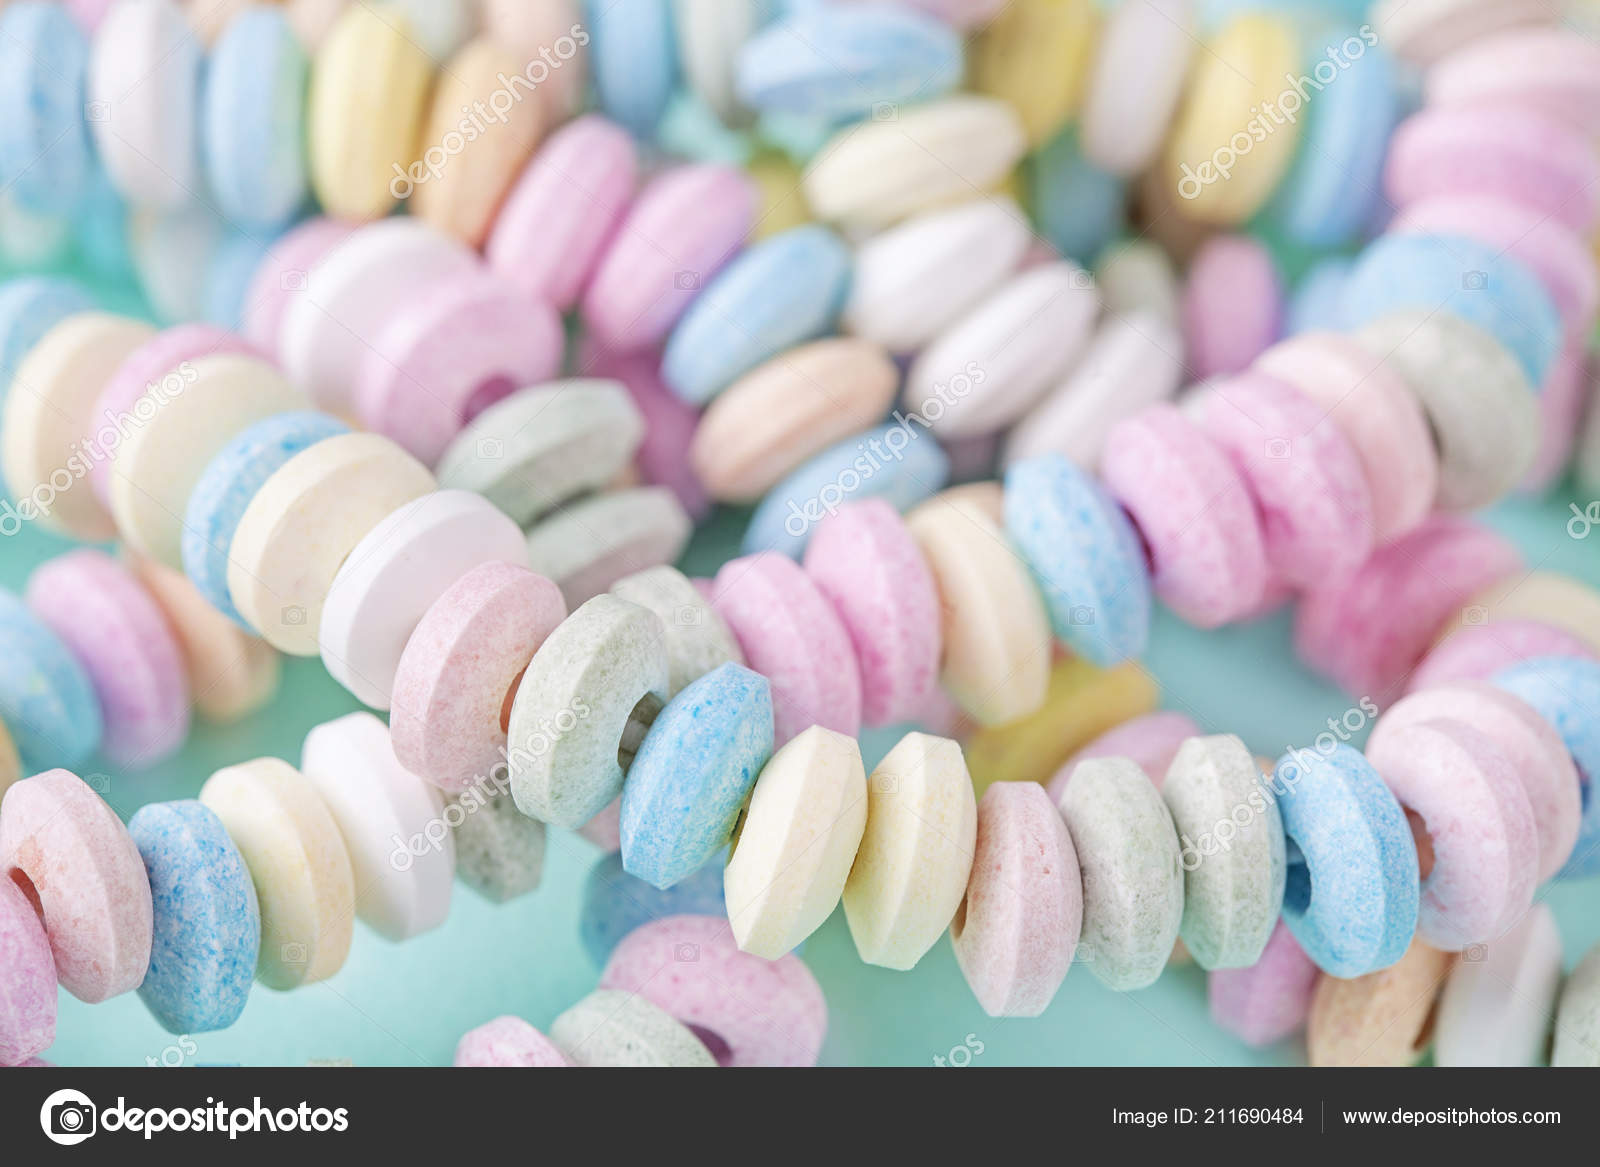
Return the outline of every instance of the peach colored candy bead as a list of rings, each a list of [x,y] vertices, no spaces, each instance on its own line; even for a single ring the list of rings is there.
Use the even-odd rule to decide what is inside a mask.
[[[802,961],[792,953],[770,961],[739,950],[724,920],[713,916],[678,915],[652,921],[630,932],[613,951],[599,980],[599,988],[635,993],[655,1004],[699,1036],[721,1065],[729,1067],[801,1067],[817,1065],[826,1031],[827,1007],[820,985]]]
[[[530,1024],[515,1016],[501,1016],[481,1025],[463,1035],[456,1047],[453,1063],[456,1067],[565,1067],[571,1064],[557,1046]]]
[[[937,685],[941,648],[938,595],[930,571],[899,513],[883,498],[846,504],[818,525],[804,552],[803,566],[817,587],[833,605],[850,636],[862,675],[863,721],[868,726],[890,725],[917,717]]]
[[[1213,970],[1208,979],[1209,1012],[1215,1022],[1251,1046],[1270,1045],[1298,1031],[1304,1026],[1321,972],[1300,947],[1284,921],[1280,917],[1259,959],[1247,968]]]
[[[1463,620],[1495,625],[1504,620],[1535,620],[1576,637],[1589,649],[1584,655],[1600,654],[1600,591],[1579,580],[1543,571],[1533,571],[1524,575],[1507,577],[1469,599],[1463,607]]]
[[[407,641],[394,680],[390,721],[393,746],[400,763],[446,791],[459,791],[490,775],[492,770],[505,764],[503,755],[511,697],[524,669],[547,637],[567,614],[560,592],[551,581],[523,567],[505,563],[487,563],[464,574],[431,605]]]
[[[867,963],[900,970],[912,969],[950,924],[965,895],[973,861],[977,824],[976,800],[960,748],[954,741],[914,732],[906,735],[879,763],[868,780],[868,814],[863,838],[843,893],[844,912],[859,955]]]
[[[763,552],[729,561],[716,574],[711,601],[734,634],[750,667],[771,681],[776,745],[781,745],[806,728],[817,724],[853,737],[860,732],[862,708],[861,680],[850,636],[833,607],[797,563],[782,554]]]
[[[145,979],[152,946],[153,910],[149,883],[138,849],[115,812],[78,776],[57,768],[11,786],[0,805],[0,873],[19,886],[41,916],[61,986],[86,1003],[98,1003],[136,988]]]
[[[0,1066],[19,1065],[50,1046],[54,1042],[57,1011],[56,971],[48,937],[32,904],[19,886],[7,879],[0,879],[0,966],[6,970],[6,977],[0,981]]]
[[[1184,741],[1201,733],[1199,726],[1187,715],[1173,711],[1160,711],[1134,717],[1106,731],[1072,754],[1049,780],[1048,790],[1052,803],[1059,803],[1075,765],[1090,758],[1125,757],[1137,763],[1159,789],[1175,755]]]
[[[1039,593],[1001,528],[974,501],[942,494],[918,506],[905,520],[934,578],[942,610],[943,657],[940,681],[961,706],[983,725],[1002,725],[1033,712],[1046,700],[1052,647],[1048,623]]]
[[[1448,974],[1452,957],[1416,939],[1399,962],[1384,969],[1349,980],[1321,975],[1313,997],[1307,1025],[1307,1050],[1311,1066],[1411,1066],[1424,1054],[1431,1039],[1430,1020],[1434,1004]]]
[[[261,758],[217,770],[200,789],[199,800],[217,815],[248,867],[260,907],[262,934],[256,978],[270,989],[287,990],[328,978],[343,966],[350,947],[356,906],[354,880],[349,855],[334,819],[311,782],[289,764],[277,758]]]
[[[1263,537],[1254,502],[1242,477],[1214,442],[1172,405],[1159,405],[1118,424],[1107,437],[1101,460],[1101,474],[1108,492],[1127,510],[1148,544],[1155,593],[1184,620],[1201,627],[1217,627],[1250,612],[1264,595],[1268,573]]]
[[[1537,620],[1508,619],[1455,626],[1427,655],[1411,676],[1407,691],[1412,692],[1457,681],[1486,680],[1509,665],[1540,656],[1569,656],[1593,660],[1596,654],[1587,643],[1568,632]]]
[[[730,929],[742,950],[770,960],[779,959],[821,926],[839,902],[862,839],[868,812],[866,777],[858,745],[854,738],[814,725],[784,744],[763,767],[735,835],[723,877]]]
[[[1047,1007],[1069,971],[1082,924],[1082,884],[1073,843],[1063,820],[1043,788],[1034,783],[999,782],[989,786],[979,804],[975,848],[966,896],[949,929],[958,963],[980,1004],[990,1016],[1036,1017]]]
[[[1451,952],[1494,939],[1528,909],[1537,883],[1540,856],[1533,810],[1519,775],[1493,737],[1464,721],[1443,719],[1402,724],[1391,730],[1381,718],[1366,746],[1366,755],[1401,805],[1422,817],[1431,841],[1433,864],[1422,882],[1417,935],[1435,947]]]

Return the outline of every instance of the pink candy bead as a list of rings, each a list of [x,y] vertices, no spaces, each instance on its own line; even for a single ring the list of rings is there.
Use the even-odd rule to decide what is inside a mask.
[[[244,337],[266,351],[277,353],[282,322],[294,298],[307,289],[310,274],[320,260],[351,234],[356,225],[342,220],[321,217],[306,220],[275,241],[258,267],[245,295],[242,330]]]
[[[1191,262],[1181,304],[1185,348],[1193,375],[1198,379],[1241,372],[1281,334],[1284,293],[1270,252],[1250,236],[1221,235],[1208,240]]]
[[[57,1012],[56,972],[49,942],[33,906],[21,889],[8,879],[0,878],[0,970],[5,970],[0,979],[0,1066],[20,1065],[53,1044]]]
[[[1175,755],[1184,741],[1202,733],[1197,724],[1185,714],[1168,711],[1161,711],[1140,716],[1117,726],[1091,741],[1069,757],[1050,780],[1048,789],[1051,805],[1058,805],[1074,768],[1079,762],[1093,758],[1126,757],[1137,763],[1159,790]]]
[[[1430,651],[1411,676],[1407,692],[1463,680],[1486,680],[1502,669],[1526,659],[1543,656],[1568,656],[1594,660],[1594,653],[1584,641],[1561,629],[1535,621],[1510,620],[1466,626],[1454,632]]]
[[[458,1067],[563,1067],[571,1065],[563,1053],[542,1032],[515,1016],[503,1016],[483,1024],[463,1035],[456,1048],[453,1064]]]
[[[606,853],[615,853],[621,849],[620,824],[621,797],[620,795],[586,823],[577,829],[577,833]]]
[[[937,686],[941,648],[939,598],[928,567],[898,512],[882,498],[845,505],[818,526],[807,547],[803,563],[814,584],[833,605],[851,639],[860,669],[864,723],[870,726],[888,725],[916,718]]]
[[[1253,1047],[1268,1045],[1294,1034],[1304,1027],[1320,971],[1303,951],[1285,923],[1280,918],[1258,962],[1247,968],[1214,970],[1208,976],[1208,995],[1212,1020]]]
[[[708,916],[673,916],[648,923],[628,934],[614,950],[601,977],[598,988],[636,992],[697,1033],[723,1066],[815,1066],[826,1034],[827,1008],[822,990],[803,962],[791,953],[773,962],[739,951],[726,919]]]

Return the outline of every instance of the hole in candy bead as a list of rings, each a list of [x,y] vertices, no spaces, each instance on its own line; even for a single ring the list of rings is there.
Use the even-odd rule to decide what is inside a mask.
[[[1301,916],[1308,910],[1312,892],[1310,867],[1302,861],[1287,865],[1284,896],[1284,909]]]
[[[663,703],[654,694],[646,694],[636,705],[631,712],[619,744],[618,753],[619,765],[625,770],[630,766],[651,726],[663,707]]]
[[[13,868],[9,873],[12,881],[23,894],[30,904],[42,923],[44,918],[41,900],[35,887],[31,880],[21,868]]]
[[[526,666],[512,681],[503,699],[499,721],[501,733],[508,733],[512,708],[521,682],[526,671]]]
[[[461,419],[464,424],[469,423],[485,410],[507,397],[517,388],[516,382],[509,376],[502,374],[488,377],[478,385],[469,396],[461,408]]]
[[[727,1067],[731,1065],[733,1058],[732,1051],[727,1042],[715,1032],[691,1023],[686,1026],[698,1037],[721,1067]]]
[[[964,930],[967,913],[968,899],[964,896],[958,907],[954,916],[949,926],[949,930],[952,940],[958,940]]]
[[[1405,814],[1413,837],[1418,858],[1419,874],[1421,879],[1425,880],[1430,876],[1434,866],[1435,858],[1431,835],[1422,817],[1411,809],[1406,809]]]
[[[1438,1013],[1443,994],[1435,993],[1431,1004],[1421,1027],[1412,1044],[1412,1052],[1414,1056],[1418,1056],[1431,1045],[1432,1036],[1435,1030]]]

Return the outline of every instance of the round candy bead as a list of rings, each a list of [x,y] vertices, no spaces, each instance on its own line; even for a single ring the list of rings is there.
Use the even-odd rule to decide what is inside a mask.
[[[1568,977],[1562,989],[1556,1013],[1555,1033],[1551,1059],[1551,1066],[1600,1066],[1600,945],[1589,951]]]
[[[356,545],[336,575],[326,600],[318,633],[319,651],[331,675],[366,705],[382,710],[389,707],[397,671],[409,637],[432,604],[464,574],[484,563],[522,564],[527,558],[522,534],[513,522],[478,494],[448,489],[426,494],[400,507],[374,526]]]
[[[1571,855],[1577,839],[1582,810],[1580,778],[1563,741],[1552,725],[1522,700],[1481,680],[1457,681],[1415,691],[1384,712],[1369,742],[1369,748],[1405,727],[1441,720],[1465,723],[1493,741],[1518,778],[1529,803],[1537,838],[1536,882],[1543,882],[1556,874]],[[1465,804],[1464,792],[1450,795],[1454,803]],[[1432,824],[1429,831],[1436,834],[1441,824]]]
[[[857,248],[843,320],[850,331],[899,354],[919,350],[987,296],[1017,269],[1030,239],[1027,216],[1011,199],[995,196],[928,211],[868,238]]]
[[[692,534],[692,523],[671,491],[663,487],[645,487],[610,491],[583,499],[548,517],[528,532],[525,548],[528,565],[558,583],[570,609],[579,606],[625,576],[678,559]]]
[[[1487,680],[1502,669],[1527,659],[1542,656],[1565,656],[1594,659],[1594,650],[1572,633],[1536,620],[1504,619],[1495,621],[1470,624],[1451,629],[1410,676],[1407,691],[1413,693],[1432,687],[1448,685],[1454,682]]]
[[[585,1066],[716,1068],[717,1062],[695,1033],[639,993],[599,988],[557,1017],[550,1027],[550,1037],[572,1064]]]
[[[1358,456],[1371,500],[1374,543],[1380,544],[1415,527],[1432,508],[1439,478],[1439,460],[1423,407],[1405,379],[1379,357],[1344,335],[1312,330],[1273,345],[1253,363],[1257,371],[1293,387],[1342,433]]]
[[[510,563],[488,562],[464,574],[431,605],[407,640],[394,679],[390,722],[394,748],[400,763],[446,791],[457,791],[488,775],[492,767],[505,762],[506,728],[512,694],[524,669],[548,636],[566,617],[566,609],[556,585],[536,573]]]
[[[975,39],[972,46],[971,81],[974,90],[1004,100],[1018,112],[1030,144],[1035,146],[1051,137],[1077,110],[1085,89],[1099,18],[1096,5],[1078,0],[1061,3],[1050,0],[1025,0],[1004,6]]]
[[[1252,371],[1215,382],[1202,398],[1200,423],[1210,438],[1227,454],[1248,485],[1257,507],[1265,553],[1273,577],[1299,587],[1314,587],[1349,574],[1365,560],[1373,545],[1372,501],[1359,456],[1342,431],[1327,418],[1322,407],[1271,376]]]
[[[737,818],[773,748],[773,714],[771,690],[765,677],[729,662],[688,685],[655,718],[628,771],[621,806],[621,850],[626,871],[659,888],[669,887],[699,868],[728,843]]]
[[[1022,123],[1009,105],[994,98],[957,94],[899,111],[894,121],[864,122],[844,128],[824,146],[804,175],[805,198],[819,219],[871,226],[887,226],[919,210],[969,198],[973,192],[991,189],[1009,172],[1027,149]]]
[[[1282,823],[1276,801],[1247,747],[1233,734],[1191,738],[1180,747],[1160,788],[1179,837],[1184,890],[1181,936],[1196,962],[1205,969],[1249,967],[1262,955],[1282,907],[1285,876],[1285,849]]]
[[[742,950],[773,961],[798,946],[828,918],[844,893],[868,818],[868,792],[862,759],[855,738],[814,725],[783,744],[762,769],[736,832],[722,882],[731,932]]]
[[[730,629],[707,600],[680,571],[668,565],[658,565],[622,578],[609,588],[612,595],[653,612],[662,623],[669,668],[668,698],[672,698],[694,681],[727,663],[743,664],[742,653]]]
[[[485,1023],[464,1034],[456,1046],[453,1063],[457,1067],[564,1067],[570,1065],[566,1057],[554,1043],[525,1021],[511,1016],[502,1016]]]
[[[1431,309],[1397,312],[1369,322],[1355,333],[1355,340],[1401,376],[1428,416],[1439,458],[1438,507],[1455,510],[1472,510],[1504,496],[1533,465],[1539,442],[1539,406],[1511,355],[1486,332],[1446,312]]]
[[[746,553],[773,551],[798,559],[803,553],[816,524],[847,502],[881,497],[901,512],[939,491],[949,478],[950,459],[935,440],[906,423],[892,423],[847,438],[815,456],[771,489],[752,514],[740,548]]]
[[[1429,1023],[1438,994],[1451,965],[1451,956],[1416,940],[1399,960],[1389,967],[1348,980],[1325,974],[1319,980],[1307,1022],[1307,1052],[1311,1066],[1404,1066],[1416,1063],[1425,1051],[1433,1030]]]
[[[1266,1046],[1285,1038],[1303,1028],[1320,974],[1315,964],[1305,955],[1286,923],[1280,918],[1258,960],[1247,968],[1214,970],[1208,977],[1209,1010],[1213,1021],[1251,1046]]]
[[[87,312],[64,318],[39,339],[16,366],[4,399],[3,423],[0,427],[0,459],[19,517],[88,540],[105,540],[116,534],[112,519],[83,480],[91,471],[97,455],[81,446],[97,423],[91,413],[102,388],[125,359],[154,334],[146,324],[110,315]]]
[[[1046,455],[1012,465],[1005,477],[1005,529],[1042,594],[1055,637],[1073,653],[1105,667],[1143,654],[1149,639],[1150,580],[1139,539],[1127,517],[1096,482],[1061,455]]]
[[[262,758],[217,770],[202,787],[198,799],[220,819],[249,870],[260,908],[261,940],[256,976],[266,987],[284,991],[328,978],[342,968],[350,947],[355,909],[355,889],[349,853],[335,821],[313,783],[287,763],[277,758]]]
[[[1090,275],[1066,261],[1043,264],[1018,273],[941,334],[920,353],[906,375],[903,403],[941,437],[956,438],[1000,430],[1024,414],[1065,374],[1087,340],[1100,302]]]
[[[1177,939],[1183,910],[1184,876],[1180,866],[1179,847],[1171,816],[1157,791],[1137,765],[1124,758],[1100,758],[1080,763],[1058,805],[1068,828],[1082,874],[1083,916],[1078,958],[1109,988],[1124,991],[1145,987],[1157,980]]]
[[[457,878],[493,904],[502,904],[535,890],[541,881],[546,844],[546,825],[521,813],[504,784],[505,778],[492,777],[451,797],[440,820],[449,828],[455,850]],[[432,846],[437,830],[424,835],[425,844]]]
[[[0,19],[0,100],[10,113],[0,134],[0,175],[5,175],[9,196],[21,206],[38,212],[77,206],[87,186],[92,168],[91,144],[83,112],[82,96],[90,49],[83,32],[59,6],[29,3],[13,6]]]
[[[440,486],[479,492],[523,527],[561,502],[606,485],[626,466],[641,442],[644,421],[623,386],[613,381],[575,379],[518,392],[483,411],[458,434],[437,461]]]
[[[1094,62],[1083,101],[1082,139],[1085,153],[1096,165],[1115,175],[1133,176],[1154,159],[1180,98],[1194,46],[1195,13],[1191,0],[1156,0],[1151,4],[1119,6],[1108,13],[1094,49]],[[1089,29],[1078,34],[1088,42]]]
[[[1536,904],[1510,931],[1458,962],[1450,972],[1438,1003],[1434,1031],[1435,1064],[1439,1066],[1536,1066],[1542,1064],[1561,977],[1562,945],[1556,921],[1547,904]]]
[[[544,143],[500,208],[485,247],[485,259],[499,278],[563,311],[573,308],[632,197],[637,167],[635,146],[625,131],[601,117],[588,114],[569,123]]]
[[[0,987],[0,1066],[22,1065],[54,1042],[57,1011],[56,971],[49,940],[33,905],[21,889],[9,880],[0,880],[0,956],[8,973]]]
[[[879,763],[868,780],[866,825],[842,897],[847,921],[860,958],[868,964],[903,970],[913,968],[946,929],[963,900],[971,871],[976,840],[977,810],[971,780],[958,744],[948,739],[915,732],[906,735]]]
[[[716,165],[690,165],[668,170],[645,187],[610,241],[583,296],[583,321],[600,342],[623,351],[645,347],[664,339],[705,284],[728,262],[747,236],[755,211],[754,187],[740,170]]]
[[[286,16],[278,7],[265,6],[245,8],[231,17],[207,57],[199,121],[203,163],[209,187],[223,216],[234,223],[270,228],[291,220],[302,208],[309,193],[306,153],[306,89],[310,63]]]
[[[150,884],[136,844],[114,812],[86,783],[68,771],[57,769],[38,774],[12,786],[5,794],[0,821],[0,870],[19,887],[42,919],[60,985],[82,1001],[95,1004],[138,987],[147,975],[152,946],[152,905]]]
[[[362,362],[354,392],[356,410],[366,427],[390,437],[429,466],[437,462],[465,423],[520,387],[546,382],[559,371],[564,340],[559,318],[549,306],[477,270],[468,270],[429,289],[397,309]]]
[[[201,49],[181,8],[171,0],[132,0],[112,6],[94,33],[85,87],[86,109],[97,113],[89,119],[99,159],[119,192],[132,204],[172,208],[191,202],[200,188],[197,131],[201,62]]]
[[[1184,713],[1161,711],[1131,717],[1109,729],[1074,752],[1049,780],[1048,788],[1052,803],[1058,803],[1077,764],[1090,758],[1123,757],[1137,763],[1159,790],[1164,782],[1170,765],[1185,741],[1200,736],[1199,727]]]
[[[660,622],[651,612],[608,595],[597,595],[577,609],[546,638],[519,681],[508,721],[510,781],[518,810],[546,822],[575,829],[604,808],[622,790],[624,766],[617,749],[637,705],[656,711],[665,703],[668,669]]]
[[[586,23],[592,40],[590,62],[599,108],[639,138],[649,138],[655,131],[670,98],[677,79],[678,59],[674,43],[672,9],[669,0],[625,0],[607,5],[585,4]]]
[[[415,25],[400,11],[383,12],[358,3],[345,9],[334,21],[316,52],[306,99],[308,148],[312,183],[320,205],[334,216],[360,220],[385,216],[396,200],[396,177],[404,178],[424,119],[424,106],[433,72],[431,60],[417,42]]]
[[[99,747],[109,760],[126,768],[144,768],[165,758],[182,746],[190,725],[190,685],[179,646],[158,605],[121,564],[101,551],[81,548],[46,562],[31,574],[26,594],[27,603],[39,619],[57,634],[86,670],[103,714],[104,733]]]
[[[784,353],[746,374],[710,405],[697,428],[688,453],[691,464],[712,498],[731,502],[753,502],[814,455],[884,416],[894,398],[900,375],[886,352],[869,342],[847,337],[812,342]]]
[[[455,858],[450,832],[428,830],[441,818],[442,802],[438,792],[397,762],[386,725],[374,716],[363,711],[315,726],[304,740],[300,772],[320,794],[345,843],[357,888],[355,914],[381,935],[396,942],[426,932],[442,923],[449,909]],[[398,846],[406,840],[439,838],[437,847],[409,847],[403,860]]]
[[[1567,121],[1576,128],[1594,133],[1600,126],[1594,100],[1600,89],[1595,80],[1600,76],[1600,53],[1592,41],[1573,28],[1531,26],[1484,36],[1454,51],[1427,70],[1424,90],[1429,106],[1470,107],[1505,104],[1535,109],[1548,117]]]
[[[1111,497],[1127,510],[1147,544],[1154,592],[1183,619],[1200,627],[1217,627],[1253,610],[1263,595],[1268,576],[1262,530],[1253,499],[1240,474],[1218,446],[1172,405],[1159,405],[1117,424],[1107,436],[1101,460],[1102,480]]]
[[[721,121],[729,124],[736,123],[743,112],[735,91],[735,72],[740,50],[767,14],[760,0],[678,0],[672,9],[685,86]]]
[[[651,350],[619,354],[585,341],[579,351],[578,364],[596,376],[621,381],[643,421],[643,435],[632,462],[643,482],[669,487],[693,520],[704,521],[712,505],[701,482],[684,456],[699,422],[700,411],[674,394],[661,379],[658,356]]]
[[[148,421],[133,430],[117,454],[108,489],[110,508],[122,537],[138,551],[175,569],[182,565],[183,517],[194,489],[213,458],[248,426],[282,413],[305,409],[309,403],[275,368],[252,356],[225,353],[198,358],[184,370],[182,391],[172,396],[159,386],[152,398],[158,407]]]
[[[694,1032],[724,1067],[816,1065],[826,1031],[827,1007],[821,988],[799,957],[791,954],[769,961],[742,951],[736,946],[724,920],[716,916],[674,915],[644,924],[626,936],[611,954],[599,981],[599,989],[635,993],[656,1005]]]
[[[600,856],[586,879],[579,928],[580,940],[596,967],[604,967],[619,943],[635,930],[655,920],[671,916],[710,916],[726,920],[723,889],[723,868],[719,862],[710,863],[669,888],[659,889],[625,872],[620,853]]]
[[[1514,579],[1504,579],[1475,596],[1463,609],[1463,622],[1478,622],[1495,628],[1518,618],[1533,620],[1582,641],[1583,648],[1575,653],[1567,650],[1542,650],[1524,655],[1546,655],[1553,651],[1560,655],[1594,656],[1600,652],[1600,595],[1593,587],[1572,578],[1543,571],[1533,571]],[[1579,526],[1568,519],[1568,534]]]
[[[315,655],[323,608],[337,572],[364,536],[385,517],[408,502],[430,492],[436,484],[426,468],[387,439],[371,434],[342,434],[316,443],[288,460],[260,487],[240,518],[229,550],[228,591],[241,615],[273,646],[294,655]]]
[[[989,786],[979,803],[972,869],[965,897],[950,927],[956,959],[985,1012],[992,1016],[1038,1016],[1049,1004],[1070,969],[1082,922],[1083,890],[1072,838],[1045,791],[1038,784],[1002,782]]]
[[[103,713],[90,677],[68,646],[20,600],[8,592],[0,591],[0,625],[8,651],[0,655],[0,719],[10,728],[23,771],[30,774],[61,761],[75,766],[97,750],[104,730]]]
[[[1299,855],[1287,868],[1283,916],[1306,955],[1333,977],[1358,977],[1397,962],[1416,931],[1419,906],[1417,851],[1404,813],[1377,772],[1360,753],[1341,742],[1331,751],[1293,750],[1278,761],[1269,787],[1277,800],[1286,838]]]
[[[227,1028],[242,1014],[255,974],[261,935],[260,911],[249,871],[217,815],[197,801],[188,800],[144,805],[130,820],[128,830],[142,858],[149,881],[153,907],[153,942],[148,973],[137,992],[162,1027],[173,1033],[201,1033]]]
[[[275,240],[259,263],[243,298],[242,335],[266,352],[279,353],[281,325],[294,299],[308,289],[310,272],[322,258],[349,237],[355,226],[343,220],[318,216],[305,220]]]
[[[1182,309],[1186,353],[1197,380],[1241,372],[1278,337],[1281,331],[1283,291],[1269,250],[1248,235],[1219,235],[1206,242],[1191,262],[1184,290]]]

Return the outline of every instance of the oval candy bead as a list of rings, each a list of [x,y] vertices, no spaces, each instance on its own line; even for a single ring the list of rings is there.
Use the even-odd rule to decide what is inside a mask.
[[[0,880],[0,956],[8,973],[0,988],[0,1066],[23,1065],[54,1043],[57,1012],[56,970],[49,940],[32,903],[18,886],[8,880]]]
[[[1283,292],[1271,252],[1248,235],[1217,235],[1205,242],[1190,262],[1183,293],[1182,312],[1186,356],[1197,381],[1241,372],[1281,335]]]
[[[635,930],[655,920],[671,916],[709,916],[724,920],[727,916],[723,892],[723,867],[714,861],[669,888],[659,889],[623,871],[621,854],[613,853],[600,856],[586,878],[579,923],[579,938],[593,963],[603,969],[618,944]],[[518,815],[525,822],[537,822]]]
[[[622,578],[609,588],[612,595],[652,611],[662,622],[669,665],[669,700],[694,681],[726,663],[744,664],[743,655],[730,629],[703,594],[676,568],[661,564]]]
[[[1304,1026],[1321,972],[1305,954],[1281,917],[1258,960],[1246,968],[1213,970],[1208,977],[1209,1014],[1216,1023],[1253,1047],[1266,1046],[1292,1035]]]
[[[1155,0],[1150,4],[1118,6],[1108,13],[1093,50],[1094,60],[1083,102],[1081,138],[1086,156],[1110,173],[1126,177],[1139,173],[1154,159],[1180,99],[1194,49],[1196,16],[1191,0]]]
[[[591,43],[588,65],[592,73],[594,91],[601,109],[639,138],[648,139],[654,134],[677,81],[678,61],[673,34],[673,15],[670,0],[623,0],[619,3],[597,4],[585,2],[583,12]]]
[[[641,994],[611,989],[597,989],[558,1016],[550,1027],[550,1038],[573,1065],[587,1066],[714,1068],[718,1062],[694,1033]]]
[[[89,46],[84,34],[60,6],[31,3],[16,5],[0,18],[0,96],[10,115],[0,135],[0,174],[5,176],[9,197],[28,210],[47,211],[63,207],[76,208],[88,187],[93,161],[90,138],[83,111],[83,89],[89,64]]]
[[[134,0],[112,6],[93,34],[85,88],[86,110],[96,110],[100,116],[88,118],[99,160],[118,192],[131,204],[174,209],[194,200],[199,187],[198,111],[202,52],[183,10],[171,0]]]
[[[642,570],[677,561],[689,540],[694,526],[671,490],[665,487],[641,487],[603,492],[577,501],[545,518],[528,531],[525,542],[526,562],[558,584],[570,609],[611,588],[619,579]]]
[[[457,1067],[564,1067],[570,1065],[566,1057],[552,1041],[526,1022],[513,1016],[501,1016],[468,1031],[457,1043],[452,1064]]]
[[[0,654],[0,719],[13,735],[21,773],[34,773],[60,762],[77,766],[99,747],[104,731],[104,717],[92,680],[82,664],[62,640],[17,597],[0,589],[0,631],[9,650]]]
[[[450,797],[441,819],[453,841],[457,878],[492,904],[502,904],[538,889],[542,876],[547,834],[544,823],[520,813],[508,789],[503,766],[494,767],[502,776],[488,778]],[[435,844],[437,828],[424,834],[425,843],[440,848],[444,843]]]
[[[1484,681],[1503,669],[1530,658],[1544,656],[1564,656],[1595,660],[1595,653],[1582,639],[1559,628],[1531,619],[1501,619],[1490,622],[1479,622],[1450,628],[1411,675],[1407,689],[1411,693],[1460,681]]]

